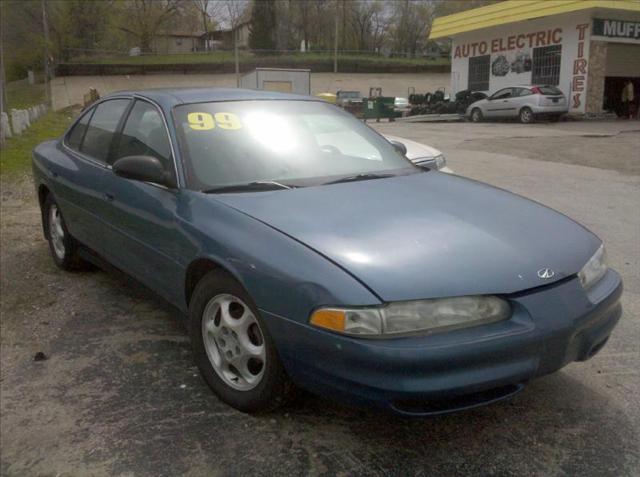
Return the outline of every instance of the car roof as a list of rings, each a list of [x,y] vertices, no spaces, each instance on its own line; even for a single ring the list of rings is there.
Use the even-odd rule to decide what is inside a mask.
[[[203,88],[165,88],[121,91],[108,94],[103,99],[111,97],[126,96],[137,96],[149,99],[168,109],[176,105],[194,103],[228,101],[263,100],[293,100],[322,101],[318,98],[307,96],[269,91],[232,88]]]

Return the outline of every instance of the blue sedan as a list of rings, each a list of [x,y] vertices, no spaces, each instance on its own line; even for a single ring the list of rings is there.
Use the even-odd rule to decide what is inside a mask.
[[[554,372],[571,362],[589,359],[604,346],[621,314],[622,281],[616,272],[607,267],[604,246],[593,233],[561,214],[529,200],[478,182],[414,165],[403,155],[403,145],[393,144],[345,112],[315,98],[237,89],[169,89],[118,93],[105,97],[83,112],[62,138],[41,143],[33,153],[33,169],[45,236],[56,264],[65,271],[105,260],[139,280],[181,310],[187,318],[194,358],[207,384],[221,400],[244,412],[265,412],[286,403],[297,387],[357,405],[373,405],[405,415],[426,415],[454,411],[492,402],[515,394],[531,379]]]

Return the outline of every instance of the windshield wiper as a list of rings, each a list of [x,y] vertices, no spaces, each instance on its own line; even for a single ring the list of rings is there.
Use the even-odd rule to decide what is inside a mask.
[[[255,181],[245,184],[239,184],[217,187],[203,190],[200,192],[207,193],[237,192],[246,191],[264,191],[280,189],[293,189],[295,186],[288,185],[275,181]]]
[[[395,176],[392,174],[370,173],[363,173],[355,175],[343,177],[332,181],[326,182],[325,185],[349,182],[352,182],[364,180],[379,179],[386,178]]]

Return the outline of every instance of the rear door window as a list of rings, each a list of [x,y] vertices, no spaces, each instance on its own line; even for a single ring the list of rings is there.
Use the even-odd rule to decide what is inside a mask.
[[[114,134],[130,102],[128,99],[115,99],[103,102],[98,105],[91,119],[80,148],[81,152],[101,162],[106,162],[109,155],[110,148],[113,141]]]
[[[84,114],[76,123],[68,134],[66,140],[67,145],[73,149],[79,151],[86,132],[89,121],[94,111],[95,110],[91,109]]]
[[[517,88],[516,91],[516,95],[520,97],[524,96],[528,96],[534,94],[527,88]]]

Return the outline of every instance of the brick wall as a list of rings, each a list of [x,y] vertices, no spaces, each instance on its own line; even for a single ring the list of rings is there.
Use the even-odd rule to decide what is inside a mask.
[[[590,45],[588,71],[588,76],[585,113],[603,113],[603,102],[606,70],[607,48],[607,43],[600,41],[592,41]]]

